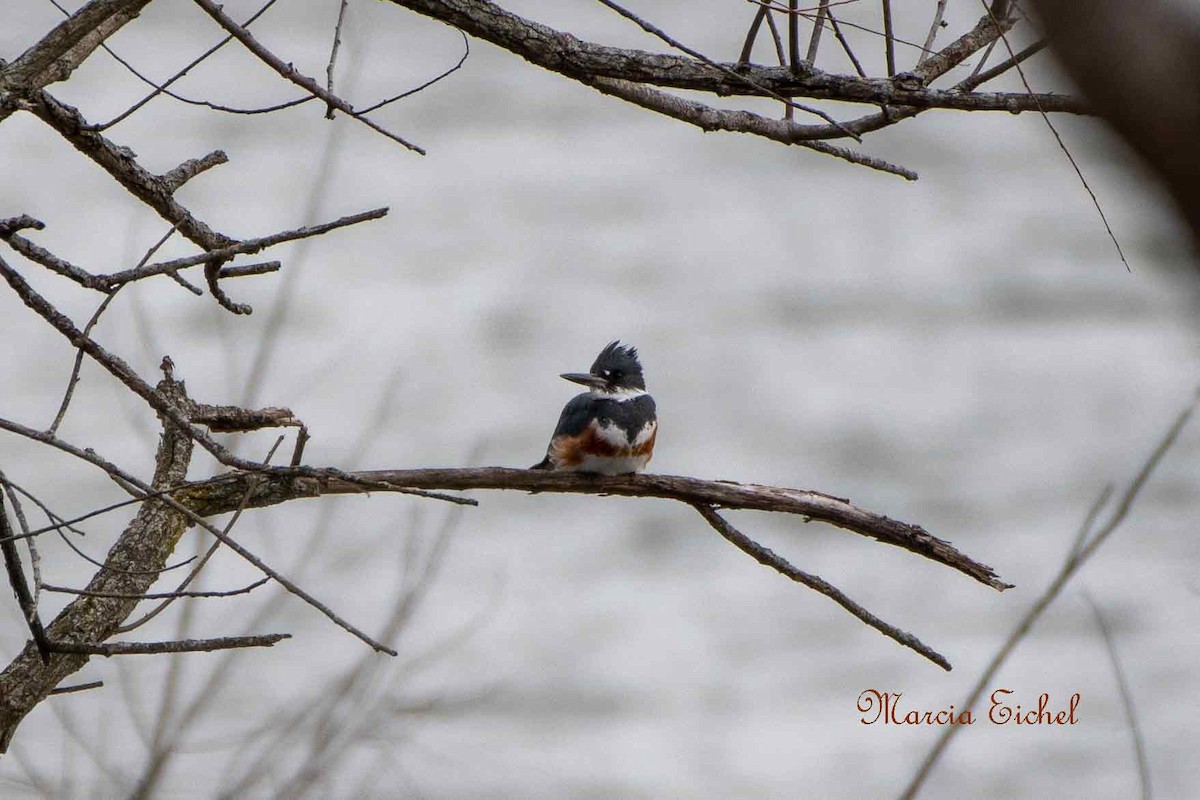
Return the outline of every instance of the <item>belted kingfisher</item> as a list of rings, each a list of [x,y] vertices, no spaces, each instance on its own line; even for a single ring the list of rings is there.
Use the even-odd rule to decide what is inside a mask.
[[[558,470],[616,475],[634,473],[643,470],[651,457],[657,432],[656,406],[652,397],[646,392],[642,369],[636,348],[613,341],[602,350],[587,373],[565,373],[562,378],[588,387],[589,391],[576,396],[564,407],[548,447],[546,457],[530,469]]]

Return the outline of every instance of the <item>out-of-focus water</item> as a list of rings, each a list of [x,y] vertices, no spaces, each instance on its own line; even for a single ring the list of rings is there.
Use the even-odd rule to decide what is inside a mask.
[[[626,106],[476,42],[464,71],[377,117],[430,150],[423,160],[345,119],[326,124],[314,104],[266,118],[220,116],[160,100],[110,133],[157,172],[221,146],[232,162],[192,181],[180,198],[218,230],[247,237],[388,204],[386,220],[279,250],[283,273],[227,283],[257,313],[236,318],[162,280],[121,296],[96,335],[148,376],[167,352],[200,400],[240,402],[279,295],[289,297],[253,403],[290,406],[311,426],[310,463],[376,468],[536,462],[571,387],[555,375],[584,368],[615,337],[639,345],[662,421],[654,471],[820,489],[926,528],[997,568],[1016,588],[1001,595],[909,554],[833,529],[751,512],[731,515],[743,530],[945,653],[956,667],[949,675],[869,630],[828,601],[752,563],[678,503],[491,493],[462,515],[434,587],[377,679],[405,698],[467,699],[440,712],[397,715],[384,733],[349,749],[322,792],[343,797],[888,797],[899,793],[938,730],[862,724],[854,703],[864,689],[901,692],[909,709],[956,706],[1016,621],[1055,574],[1083,516],[1106,483],[1129,481],[1196,386],[1195,294],[1181,236],[1160,196],[1096,123],[1056,119],[1120,237],[1134,271],[1119,262],[1085,191],[1037,116],[929,114],[868,140],[864,147],[921,172],[916,184],[747,137],[707,134]],[[1081,588],[1105,610],[1135,699],[1159,797],[1184,797],[1200,779],[1194,759],[1198,591],[1195,521],[1200,431],[1190,428],[1168,455],[1125,524],[1048,613],[993,683],[1024,704],[1081,693],[1079,724],[1064,728],[975,725],[961,733],[929,783],[928,797],[1130,797],[1137,789],[1133,755],[1112,668]],[[428,545],[445,508],[379,494],[256,511],[236,529],[245,542],[368,631],[379,630],[395,597],[408,533]],[[31,771],[61,796],[123,796],[142,772],[168,662],[95,661],[78,677],[106,680],[105,689],[47,701],[27,719],[0,770],[8,792],[28,794]],[[210,796],[236,781],[241,736],[302,703],[361,654],[362,646],[295,601],[268,628],[297,634],[284,645],[240,658],[163,779],[161,797]],[[35,239],[95,272],[130,264],[164,227],[37,121],[17,114],[0,130],[3,217],[28,212],[49,224]],[[352,6],[343,59],[347,93],[361,100],[421,82],[460,56],[456,33],[386,5]],[[71,364],[70,348],[1,291],[2,415],[36,425],[50,422]],[[92,365],[61,434],[145,474],[156,436],[153,417]],[[121,496],[102,475],[7,435],[0,439],[0,469],[70,514]],[[156,3],[113,43],[166,74],[218,34],[187,4]],[[248,105],[291,96],[249,57],[232,51],[181,83],[180,92]],[[263,38],[312,75],[323,69],[335,6],[275,10],[261,22]],[[58,93],[96,121],[122,110],[142,89],[100,55]],[[605,10],[525,3],[515,9],[608,43],[656,47]],[[733,58],[742,34],[666,1],[640,9],[713,57]],[[264,601],[254,595],[198,606],[188,636],[235,633]],[[80,584],[90,570],[58,542],[41,545],[47,581]],[[24,264],[30,279],[81,320],[98,301]],[[254,579],[243,563],[217,556],[206,585],[225,589]],[[219,656],[195,655],[182,662],[185,703]],[[0,646],[11,655],[25,639],[15,606],[7,608]],[[89,526],[88,552],[102,556],[123,519]],[[55,18],[0,37],[8,59]],[[332,532],[301,567],[301,544],[323,519]],[[144,639],[177,635],[166,617],[137,633]],[[413,669],[402,664],[456,636],[456,644]],[[734,3],[711,9],[743,24],[751,12]],[[263,455],[274,437],[249,437],[242,453]],[[282,776],[304,755],[279,757]]]

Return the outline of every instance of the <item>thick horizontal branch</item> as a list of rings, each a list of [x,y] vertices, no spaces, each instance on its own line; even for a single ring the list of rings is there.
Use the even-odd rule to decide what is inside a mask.
[[[269,506],[300,497],[384,491],[389,489],[466,490],[478,489],[610,495],[671,499],[692,505],[701,504],[723,508],[757,510],[794,514],[839,527],[910,551],[953,568],[999,591],[1010,587],[991,568],[964,555],[951,544],[928,533],[923,528],[854,506],[844,499],[813,491],[676,476],[648,474],[606,477],[577,473],[488,467],[482,468],[362,471],[347,474],[351,478],[275,476],[268,471],[216,483],[199,483],[180,487],[173,497],[202,517],[231,512],[242,503],[251,481],[260,481],[245,505],[249,507]]]
[[[715,66],[683,56],[594,44],[509,12],[488,0],[391,0],[393,3],[447,23],[509,51],[541,67],[586,82],[599,77],[706,92],[720,96],[765,96],[804,97],[881,105],[895,105],[975,111],[1032,111],[1090,113],[1086,104],[1077,98],[1052,94],[998,93],[979,94],[929,89],[912,73],[902,73],[894,78],[875,79],[826,73],[802,61],[798,72],[787,66],[777,67],[728,63]],[[958,50],[929,58],[921,67],[937,73],[942,60],[955,58]]]

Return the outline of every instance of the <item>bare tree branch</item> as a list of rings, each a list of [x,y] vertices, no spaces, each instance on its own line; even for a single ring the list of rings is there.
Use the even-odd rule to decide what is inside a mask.
[[[54,652],[81,655],[97,655],[107,657],[118,655],[145,655],[192,652],[209,652],[228,649],[255,647],[270,647],[282,640],[291,638],[291,634],[268,634],[267,635],[224,637],[209,639],[196,639],[156,642],[108,642],[104,643],[52,642],[51,646]]]
[[[695,90],[722,96],[756,95],[831,99],[868,104],[1016,112],[1036,110],[1038,101],[1045,110],[1082,114],[1090,112],[1080,100],[1062,95],[1037,95],[1037,101],[1023,93],[1004,93],[975,97],[969,93],[932,90],[886,79],[868,79],[827,73],[807,65],[798,76],[788,67],[729,64],[710,65],[694,58],[593,44],[519,16],[485,0],[389,0],[395,4],[442,21],[510,51],[539,66],[577,80],[604,77],[664,87]],[[975,31],[926,60],[917,75],[940,75],[989,42],[988,33]]]
[[[578,473],[488,467],[480,468],[358,471],[349,474],[353,480],[336,477],[297,480],[264,473],[246,474],[229,481],[196,483],[195,491],[183,486],[173,496],[204,518],[234,510],[242,500],[253,476],[266,477],[246,503],[249,508],[279,504],[297,496],[307,497],[400,489],[472,490],[477,489],[610,495],[669,499],[693,505],[704,504],[721,508],[758,510],[798,515],[827,523],[912,552],[955,569],[999,591],[1010,587],[989,567],[964,555],[949,543],[931,535],[919,526],[901,522],[850,504],[847,500],[818,492],[725,481],[709,481],[689,477],[646,474],[606,477]]]
[[[774,552],[754,541],[738,530],[709,505],[696,503],[694,507],[721,536],[762,564],[828,597],[865,623],[902,645],[915,651],[947,671],[951,670],[950,662],[942,655],[925,644],[911,634],[894,627],[868,611],[836,587],[816,575],[802,571]]]

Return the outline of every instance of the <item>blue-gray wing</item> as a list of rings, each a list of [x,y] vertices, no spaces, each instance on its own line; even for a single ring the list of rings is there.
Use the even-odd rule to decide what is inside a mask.
[[[587,392],[576,396],[569,401],[564,408],[551,438],[551,444],[547,449],[547,456],[540,462],[532,466],[531,469],[553,469],[554,465],[550,456],[554,440],[561,436],[577,436],[585,430],[595,411],[595,401]]]
[[[590,393],[582,393],[571,399],[564,407],[551,438],[563,435],[574,436],[581,434],[596,413],[598,404],[604,402],[596,400]]]

